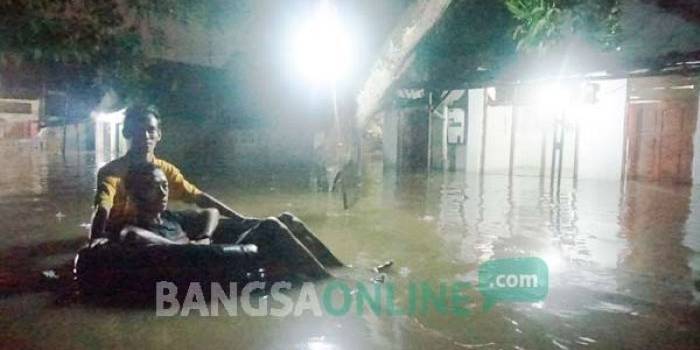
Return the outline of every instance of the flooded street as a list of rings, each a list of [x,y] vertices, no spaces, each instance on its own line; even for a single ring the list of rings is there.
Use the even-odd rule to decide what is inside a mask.
[[[397,176],[394,170],[382,170],[381,164],[368,164],[363,191],[352,208],[344,212],[339,196],[316,191],[305,172],[278,172],[254,176],[189,176],[193,182],[243,213],[263,217],[289,210],[304,220],[338,257],[353,268],[339,272],[341,279],[368,282],[375,277],[370,268],[391,259],[395,263],[385,278],[397,285],[397,300],[405,302],[408,282],[432,283],[464,281],[477,285],[479,264],[498,258],[537,256],[549,266],[549,295],[540,303],[499,303],[487,312],[481,308],[482,300],[475,294],[468,318],[432,313],[416,316],[359,315],[283,317],[220,316],[156,317],[153,309],[104,307],[73,300],[66,303],[54,285],[65,280],[76,250],[86,242],[94,192],[96,167],[93,153],[59,155],[26,145],[3,150],[0,171],[0,212],[4,233],[0,246],[0,348],[92,349],[97,348],[133,349],[162,347],[181,349],[196,347],[281,349],[450,348],[518,349],[637,348],[698,348],[700,338],[700,187],[666,186],[636,182],[564,181],[558,194],[551,196],[549,182],[535,177],[476,176],[457,172]],[[52,271],[59,275],[57,279],[44,276]]]

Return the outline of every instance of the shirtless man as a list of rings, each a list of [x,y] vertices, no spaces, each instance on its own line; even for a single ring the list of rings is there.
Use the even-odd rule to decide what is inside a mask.
[[[131,168],[124,179],[129,202],[136,209],[135,214],[119,233],[120,241],[125,244],[140,245],[164,245],[208,242],[219,222],[217,209],[208,209],[197,211],[173,212],[167,210],[167,205],[169,192],[167,179],[165,173],[152,163],[144,163]],[[327,252],[318,257],[290,231],[288,227],[276,218],[266,218],[241,234],[235,242],[228,242],[250,248],[254,247],[258,254],[260,266],[270,269],[279,274],[300,274],[310,279],[324,278],[330,276],[325,265],[335,266],[333,261],[329,261],[327,257],[333,255]]]
[[[209,243],[212,234],[218,223],[220,213],[215,209],[205,209],[194,211],[171,212],[167,208],[169,191],[167,178],[164,172],[152,163],[144,163],[137,166],[131,167],[124,180],[129,202],[135,209],[134,215],[129,218],[120,232],[119,239],[122,243],[140,245],[159,244],[166,245],[170,244]]]

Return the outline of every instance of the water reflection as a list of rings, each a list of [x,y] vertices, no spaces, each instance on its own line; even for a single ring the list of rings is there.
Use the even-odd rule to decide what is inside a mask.
[[[213,347],[328,349],[376,348],[530,348],[629,347],[688,348],[700,341],[698,303],[700,271],[700,189],[629,182],[621,189],[619,182],[580,181],[575,185],[565,181],[555,197],[538,178],[494,176],[479,177],[461,173],[397,174],[373,163],[366,166],[363,192],[351,210],[345,212],[337,195],[312,191],[304,171],[277,172],[263,176],[195,174],[191,176],[197,184],[249,215],[266,216],[288,210],[299,214],[343,260],[355,267],[339,276],[344,280],[369,282],[374,276],[370,268],[392,258],[396,262],[386,281],[396,284],[398,304],[407,302],[406,286],[412,281],[441,282],[466,281],[476,283],[478,265],[489,259],[522,256],[539,256],[547,261],[551,270],[549,296],[544,302],[533,304],[499,304],[487,313],[480,308],[480,297],[474,294],[471,317],[459,318],[432,313],[416,316],[358,315],[290,318],[222,317],[207,319],[199,317],[156,319],[152,310],[102,308],[77,302],[56,306],[57,295],[41,273],[52,269],[60,276],[69,276],[71,254],[84,242],[94,185],[95,161],[91,153],[56,154],[31,148],[2,154],[11,161],[0,169],[0,214],[6,233],[0,247],[0,322],[10,326],[0,345],[22,344],[33,348],[154,347],[187,348],[209,343]]]
[[[33,149],[37,146],[30,142],[17,142],[9,143],[8,140],[0,140],[4,141],[0,146],[0,156],[3,160],[4,166],[0,167],[0,191],[6,196],[29,194],[42,194],[45,190],[42,180],[47,178],[46,154],[42,152],[37,152]]]
[[[690,211],[691,187],[681,187],[643,186],[638,183],[631,183],[627,188],[621,215],[622,234],[629,242],[627,248],[620,255],[620,268],[627,274],[634,275],[626,282],[624,287],[634,292],[636,297],[658,303],[690,304],[693,300],[692,289],[693,283],[688,259],[694,252],[683,244],[683,239],[688,233],[686,224]],[[700,228],[694,227],[696,232]]]

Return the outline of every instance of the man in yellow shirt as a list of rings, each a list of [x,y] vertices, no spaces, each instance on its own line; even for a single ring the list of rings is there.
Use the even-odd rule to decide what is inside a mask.
[[[231,243],[236,241],[251,228],[261,223],[269,223],[274,221],[279,225],[283,225],[328,267],[344,266],[317,237],[307,229],[303,222],[290,213],[283,213],[274,220],[261,220],[241,215],[212,196],[202,191],[186,180],[177,167],[165,161],[155,157],[154,152],[157,143],[161,140],[160,119],[159,113],[153,106],[135,105],[127,109],[122,132],[125,138],[130,140],[130,149],[124,156],[114,160],[104,166],[98,171],[97,182],[97,190],[94,201],[95,209],[92,222],[90,239],[101,238],[118,238],[120,231],[134,216],[134,205],[129,203],[124,181],[130,169],[141,166],[145,163],[152,163],[163,171],[167,179],[169,198],[194,204],[201,208],[214,208],[223,216],[229,218],[220,225],[219,229],[212,237],[213,241]]]
[[[123,180],[131,167],[144,163],[153,163],[165,173],[169,185],[170,198],[194,204],[201,208],[215,208],[222,214],[245,226],[254,225],[258,220],[242,216],[210,195],[200,190],[185,179],[179,169],[166,161],[156,158],[154,154],[155,147],[161,139],[159,115],[155,108],[141,105],[136,105],[127,110],[124,122],[123,136],[131,142],[129,150],[124,156],[114,160],[104,166],[98,171],[97,180],[97,190],[94,201],[95,209],[91,229],[91,239],[103,237],[107,238],[118,233],[129,217],[133,215],[134,206],[129,204]]]

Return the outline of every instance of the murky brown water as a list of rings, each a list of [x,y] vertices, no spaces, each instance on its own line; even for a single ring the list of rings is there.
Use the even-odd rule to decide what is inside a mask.
[[[615,182],[579,181],[576,187],[565,181],[558,197],[550,198],[548,184],[534,178],[476,177],[459,174],[407,175],[383,174],[379,166],[369,167],[363,195],[350,211],[342,211],[340,199],[312,190],[306,177],[275,173],[251,179],[221,176],[192,178],[196,183],[245,213],[258,216],[272,215],[287,210],[298,214],[352,269],[343,273],[343,279],[366,281],[373,277],[368,269],[391,258],[396,262],[387,278],[401,288],[411,281],[443,282],[466,281],[476,283],[478,265],[490,259],[519,256],[543,257],[550,267],[550,288],[548,298],[541,303],[499,304],[487,313],[476,307],[468,319],[432,314],[415,317],[365,316],[310,316],[278,318],[241,316],[156,318],[153,310],[96,306],[73,300],[66,303],[50,279],[43,278],[40,272],[52,269],[63,278],[76,249],[82,245],[86,236],[94,184],[94,157],[90,154],[51,155],[28,146],[3,151],[0,172],[0,218],[4,227],[0,250],[0,348],[36,348],[67,349],[167,347],[173,349],[200,347],[219,348],[341,349],[380,348],[485,348],[520,349],[551,348],[698,348],[700,342],[700,188],[630,183],[624,188]],[[406,300],[405,290],[398,287],[398,300]]]

